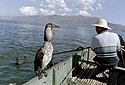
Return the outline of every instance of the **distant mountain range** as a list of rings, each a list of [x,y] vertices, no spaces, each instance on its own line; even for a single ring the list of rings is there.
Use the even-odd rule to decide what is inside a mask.
[[[41,25],[45,25],[46,23],[51,22],[56,23],[63,26],[64,27],[68,25],[68,27],[79,27],[77,26],[86,27],[90,27],[92,23],[95,23],[96,22],[98,18],[97,17],[93,17],[79,16],[63,16],[53,15],[51,16],[19,16],[13,17],[15,16],[7,17],[2,17],[0,18],[0,22],[8,22],[8,21],[12,23],[27,24]],[[109,23],[109,26],[113,29],[125,31],[125,25],[124,25]]]

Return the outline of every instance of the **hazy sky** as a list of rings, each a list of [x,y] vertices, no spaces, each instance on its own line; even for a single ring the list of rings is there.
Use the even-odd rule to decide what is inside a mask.
[[[23,15],[27,15],[25,16],[32,15],[63,15],[61,16],[68,15],[76,15],[91,16],[95,17],[104,18],[110,22],[114,23],[121,24],[125,25],[125,0],[0,0],[0,16],[9,15],[7,16]]]

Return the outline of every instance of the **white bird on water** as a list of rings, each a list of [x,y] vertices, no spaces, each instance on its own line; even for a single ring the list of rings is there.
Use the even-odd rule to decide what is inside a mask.
[[[42,47],[37,51],[34,62],[34,70],[36,73],[39,79],[42,78],[42,74],[44,74],[44,76],[48,76],[47,75],[44,71],[44,70],[50,62],[52,58],[53,50],[52,41],[51,43],[52,39],[52,32],[53,28],[61,28],[59,26],[52,23],[47,23],[49,24],[46,24],[44,31],[44,42]]]

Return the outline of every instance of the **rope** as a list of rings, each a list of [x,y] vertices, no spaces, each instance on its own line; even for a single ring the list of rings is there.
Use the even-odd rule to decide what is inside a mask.
[[[95,71],[94,69],[92,72],[91,71],[89,72],[88,73],[88,74],[85,74],[89,76],[87,78],[89,79]],[[89,85],[87,84],[92,83],[91,79],[90,81],[87,81],[85,85]],[[91,74],[89,74],[89,73],[90,73]]]
[[[76,75],[77,77],[74,82],[78,81],[77,80],[80,76],[83,71],[80,71],[79,74]],[[82,51],[81,56],[83,52],[84,51]],[[81,62],[80,66],[82,64]],[[75,67],[76,69],[76,66]]]
[[[82,77],[83,76],[83,80],[85,78],[89,79],[87,78],[90,78],[94,71],[94,69],[91,73],[91,70],[89,70],[92,65],[89,64],[89,67],[88,65],[87,63],[85,67],[87,68],[81,71],[76,75],[77,77],[75,81],[73,82],[77,81],[77,79]],[[85,85],[86,84],[87,84],[91,82],[92,81],[86,81]],[[88,55],[87,62],[89,59],[89,53],[88,51]],[[84,62],[84,59],[81,64],[80,64],[81,66]],[[82,75],[84,74],[84,76]],[[89,52],[89,49],[88,50]]]
[[[94,72],[94,69],[92,72],[88,69],[92,66],[91,64],[88,68],[83,71],[80,72],[77,76],[77,77],[74,82],[76,82],[84,73],[85,75],[83,77],[83,79],[89,79]],[[84,85],[88,85],[88,83],[92,83],[91,79],[90,81],[86,80],[85,82],[84,80]]]

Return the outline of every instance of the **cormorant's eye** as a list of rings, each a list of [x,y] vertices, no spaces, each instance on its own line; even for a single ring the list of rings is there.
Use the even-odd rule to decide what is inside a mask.
[[[47,26],[51,28],[53,26],[49,25]]]

